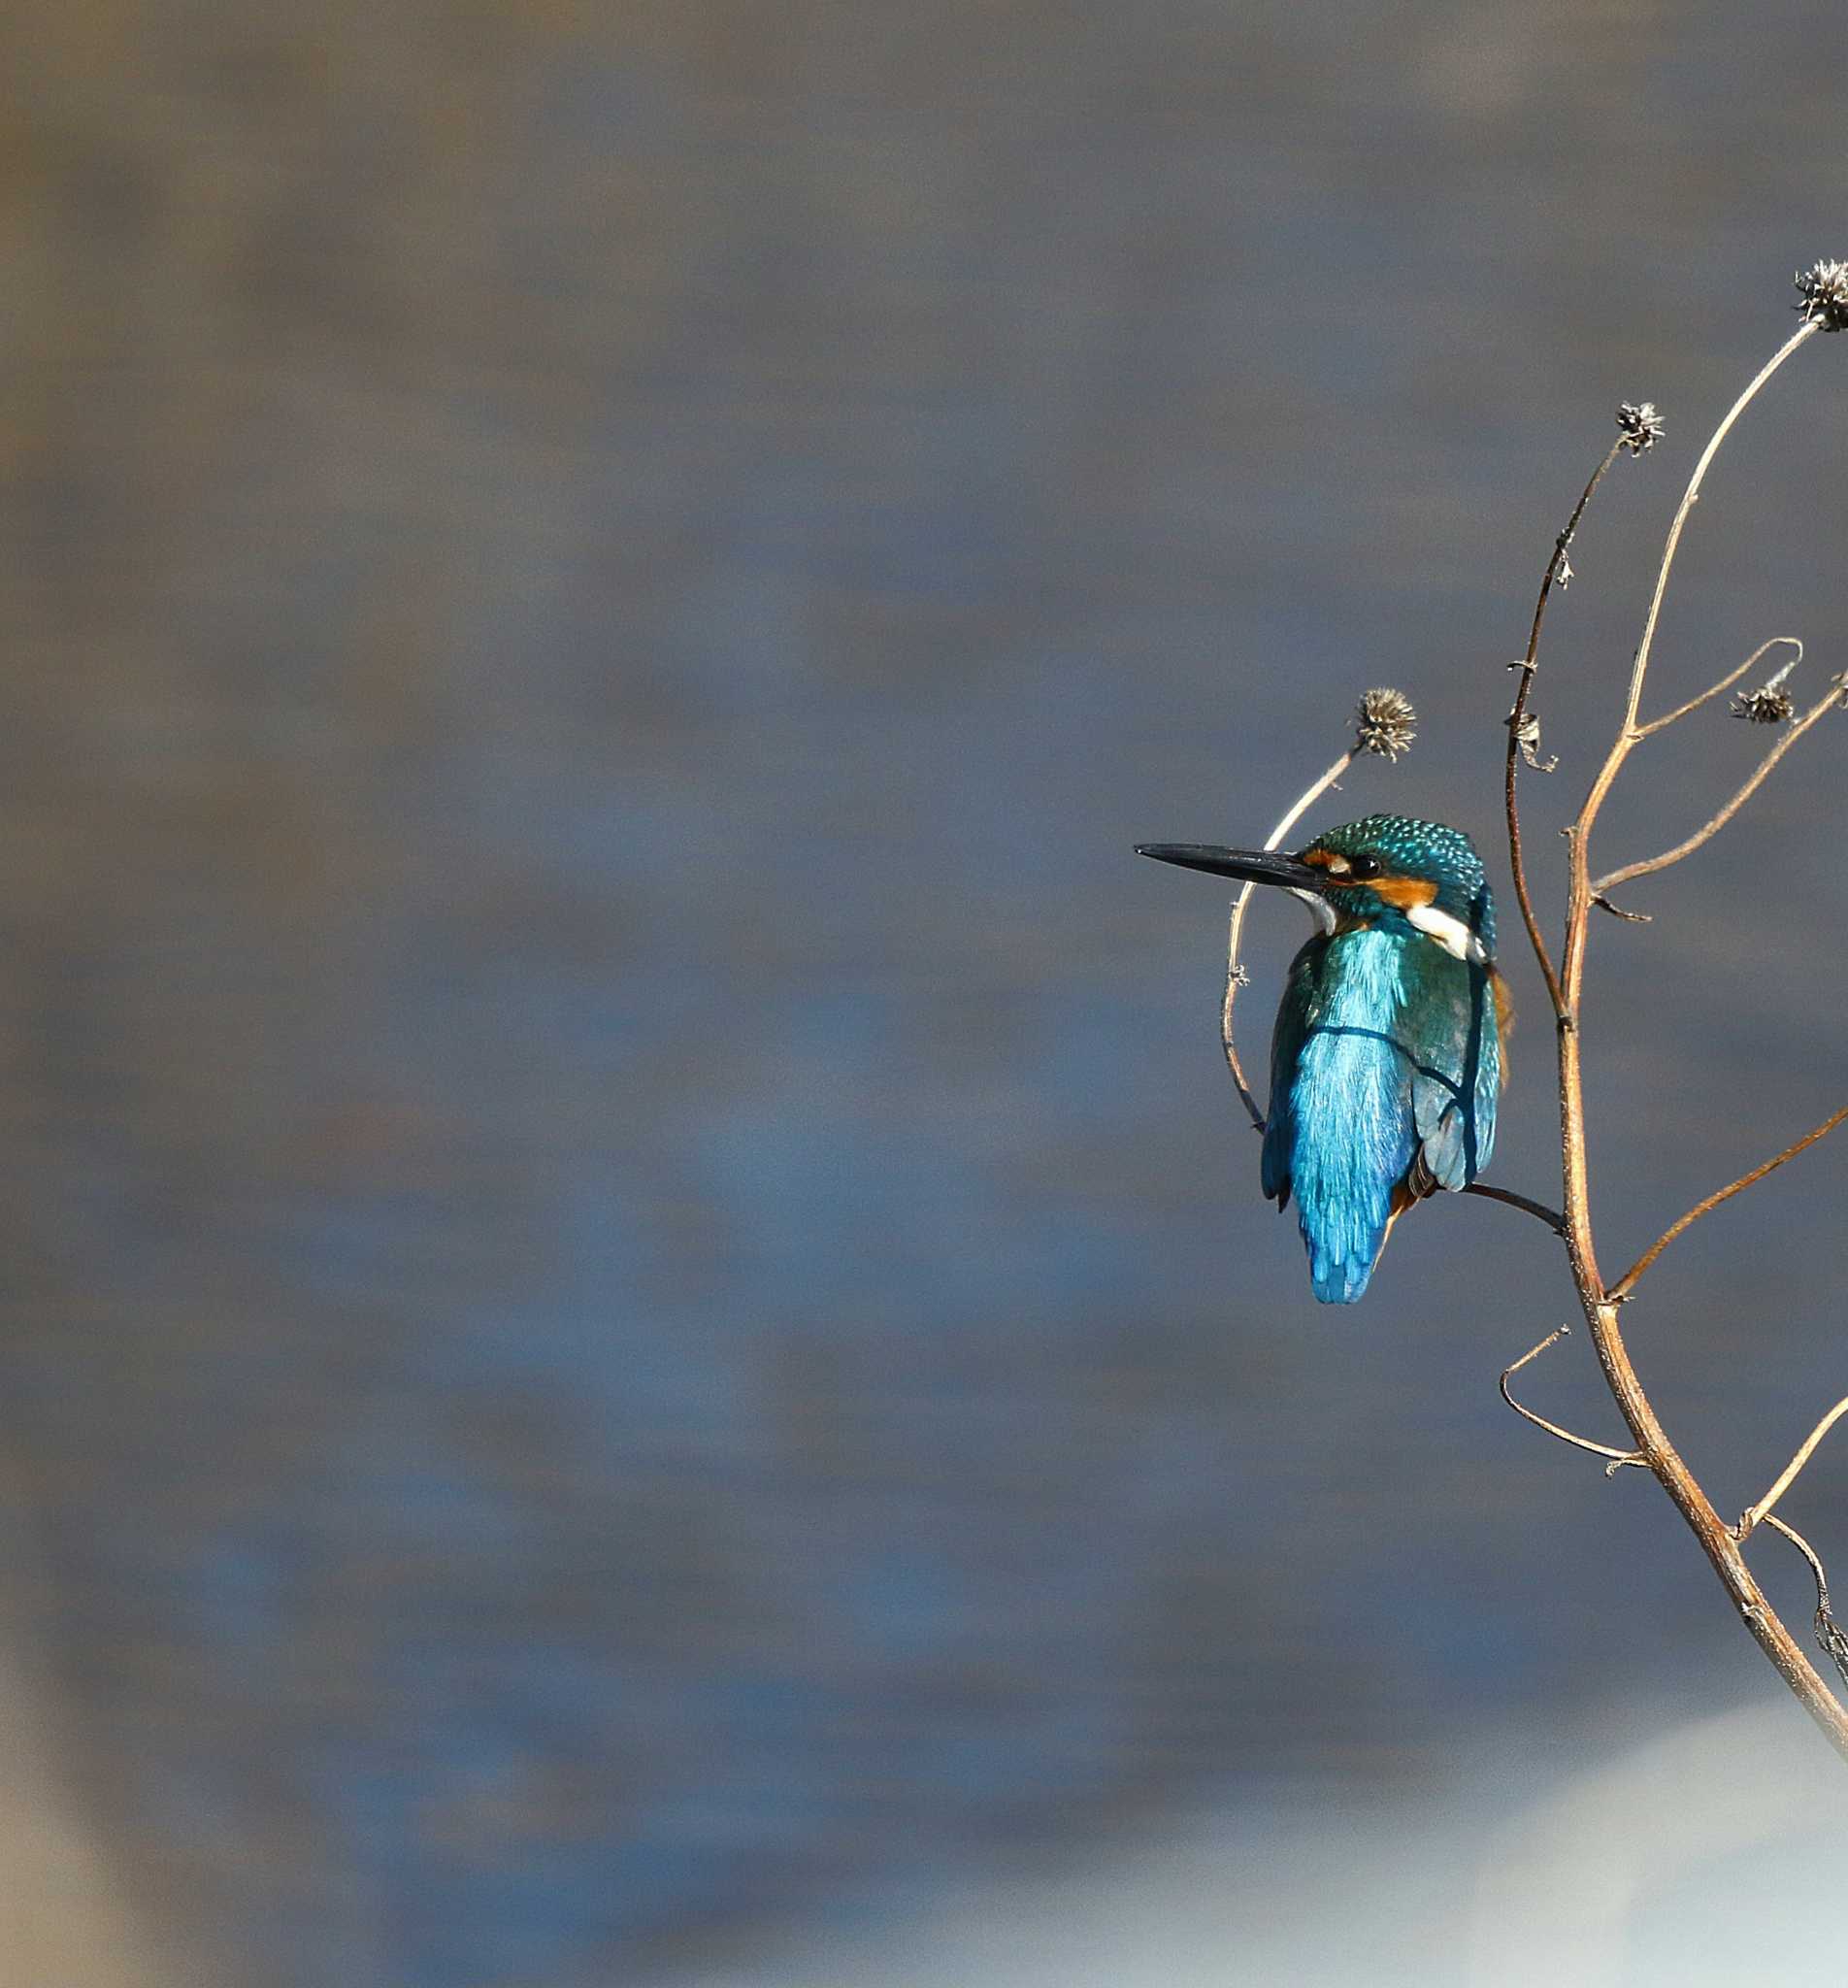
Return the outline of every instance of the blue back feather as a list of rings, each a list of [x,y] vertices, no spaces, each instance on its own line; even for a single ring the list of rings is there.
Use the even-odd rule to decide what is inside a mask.
[[[1271,1110],[1260,1166],[1264,1192],[1284,1206],[1294,1190],[1315,1295],[1324,1303],[1352,1303],[1365,1292],[1393,1213],[1395,1194],[1421,1162],[1422,1185],[1460,1189],[1474,1178],[1492,1155],[1500,1074],[1500,1039],[1493,986],[1487,970],[1454,958],[1422,935],[1402,927],[1355,929],[1311,939],[1292,964],[1273,1037]]]

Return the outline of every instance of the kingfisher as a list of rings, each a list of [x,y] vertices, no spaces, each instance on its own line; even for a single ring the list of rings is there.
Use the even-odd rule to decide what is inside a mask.
[[[1398,1215],[1439,1188],[1461,1192],[1491,1158],[1510,1006],[1495,962],[1494,904],[1479,855],[1468,835],[1450,827],[1393,814],[1376,814],[1324,832],[1297,853],[1168,844],[1137,845],[1143,856],[1223,877],[1281,887],[1305,902],[1318,926],[1290,966],[1272,1036],[1270,1102],[1261,1157],[1261,1189],[1282,1210],[1295,1195],[1315,1298],[1326,1304],[1352,1304],[1364,1294]]]

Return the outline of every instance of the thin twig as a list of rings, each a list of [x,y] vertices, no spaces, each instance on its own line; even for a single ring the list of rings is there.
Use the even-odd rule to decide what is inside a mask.
[[[1703,826],[1680,844],[1659,855],[1625,865],[1594,880],[1591,888],[1596,896],[1638,877],[1664,870],[1697,850],[1731,820],[1800,737],[1830,712],[1848,701],[1848,680],[1837,679],[1829,692],[1800,717],[1787,727],[1748,779]]]
[[[1821,1560],[1805,1538],[1782,1519],[1766,1515],[1763,1521],[1796,1544],[1808,1562],[1817,1589],[1819,1613],[1830,1611],[1830,1597],[1826,1574]]]
[[[1548,600],[1581,518],[1600,481],[1629,442],[1620,434],[1588,480],[1565,529],[1559,535],[1541,581],[1525,656],[1516,667],[1520,678],[1509,717],[1505,774],[1505,804],[1513,885],[1517,903],[1557,1018],[1565,1013],[1563,986],[1539,928],[1526,874],[1516,790],[1523,726],[1535,671],[1538,646]]]
[[[1653,914],[1633,911],[1617,905],[1607,897],[1595,891],[1592,900],[1594,906],[1624,922],[1639,924],[1653,922]]]
[[[1498,1201],[1523,1210],[1540,1220],[1557,1235],[1565,1236],[1564,1218],[1559,1212],[1536,1201],[1510,1190],[1478,1181],[1471,1181],[1460,1191]]]
[[[1647,738],[1666,728],[1729,689],[1751,670],[1769,649],[1780,645],[1793,646],[1797,652],[1789,668],[1800,663],[1803,656],[1803,645],[1799,638],[1782,636],[1767,640],[1740,664],[1717,682],[1670,712],[1637,727],[1638,739]]]
[[[1640,736],[1637,712],[1663,601],[1683,529],[1700,491],[1707,471],[1723,441],[1750,403],[1785,362],[1824,323],[1821,317],[1809,317],[1763,367],[1737,398],[1706,445],[1696,466],[1669,529],[1640,641],[1633,664],[1624,720],[1571,830],[1574,870],[1587,864],[1586,844],[1591,828],[1623,763]],[[1571,971],[1562,973],[1569,1005],[1577,1000]],[[1578,965],[1582,979],[1582,941]]]
[[[1824,1438],[1848,1409],[1848,1397],[1836,1404],[1814,1429],[1766,1494],[1745,1509],[1733,1530],[1733,1537],[1742,1543],[1759,1523],[1766,1521],[1774,1507],[1801,1472]]]
[[[1236,897],[1230,916],[1227,977],[1222,1009],[1222,1044],[1230,1072],[1255,1129],[1261,1134],[1266,1130],[1266,1119],[1248,1084],[1236,1045],[1234,1012],[1238,990],[1246,982],[1239,950],[1244,916],[1256,885],[1246,880]],[[1358,744],[1345,752],[1297,799],[1262,846],[1267,850],[1274,850],[1306,811],[1338,780],[1362,748]]]
[[[1700,487],[1712,460],[1745,409],[1786,361],[1807,339],[1822,328],[1820,319],[1808,317],[1745,387],[1713,434],[1698,461],[1669,530],[1640,642],[1634,661],[1623,730],[1624,737],[1633,737],[1637,730],[1637,713],[1654,637],[1674,558],[1688,517],[1699,499]]]
[[[1612,1446],[1575,1435],[1522,1405],[1513,1396],[1509,1386],[1510,1376],[1570,1333],[1570,1325],[1562,1325],[1502,1372],[1499,1384],[1501,1394],[1508,1407],[1524,1419],[1564,1442],[1610,1459],[1610,1474],[1625,1465],[1646,1466],[1647,1459],[1639,1453],[1623,1451]]]
[[[1848,1638],[1836,1623],[1832,1614],[1827,1578],[1821,1560],[1804,1537],[1780,1518],[1766,1516],[1764,1521],[1797,1546],[1808,1563],[1816,1585],[1817,1597],[1814,1624],[1818,1642],[1834,1664],[1848,1685]]]
[[[1826,1136],[1848,1118],[1848,1107],[1844,1107],[1785,1149],[1701,1201],[1678,1219],[1648,1248],[1606,1294],[1612,1303],[1623,1301],[1665,1249],[1692,1225],[1730,1198],[1760,1180]]]

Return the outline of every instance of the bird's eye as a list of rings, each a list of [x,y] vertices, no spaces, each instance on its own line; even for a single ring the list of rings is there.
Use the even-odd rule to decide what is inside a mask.
[[[1370,854],[1362,853],[1352,858],[1349,867],[1349,875],[1356,879],[1370,879],[1379,875],[1381,867],[1378,858]]]

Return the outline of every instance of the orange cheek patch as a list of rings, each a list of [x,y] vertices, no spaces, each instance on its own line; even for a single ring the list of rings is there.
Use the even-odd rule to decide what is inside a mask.
[[[1436,881],[1408,878],[1381,877],[1370,880],[1368,886],[1383,901],[1404,911],[1431,905],[1438,892]]]

